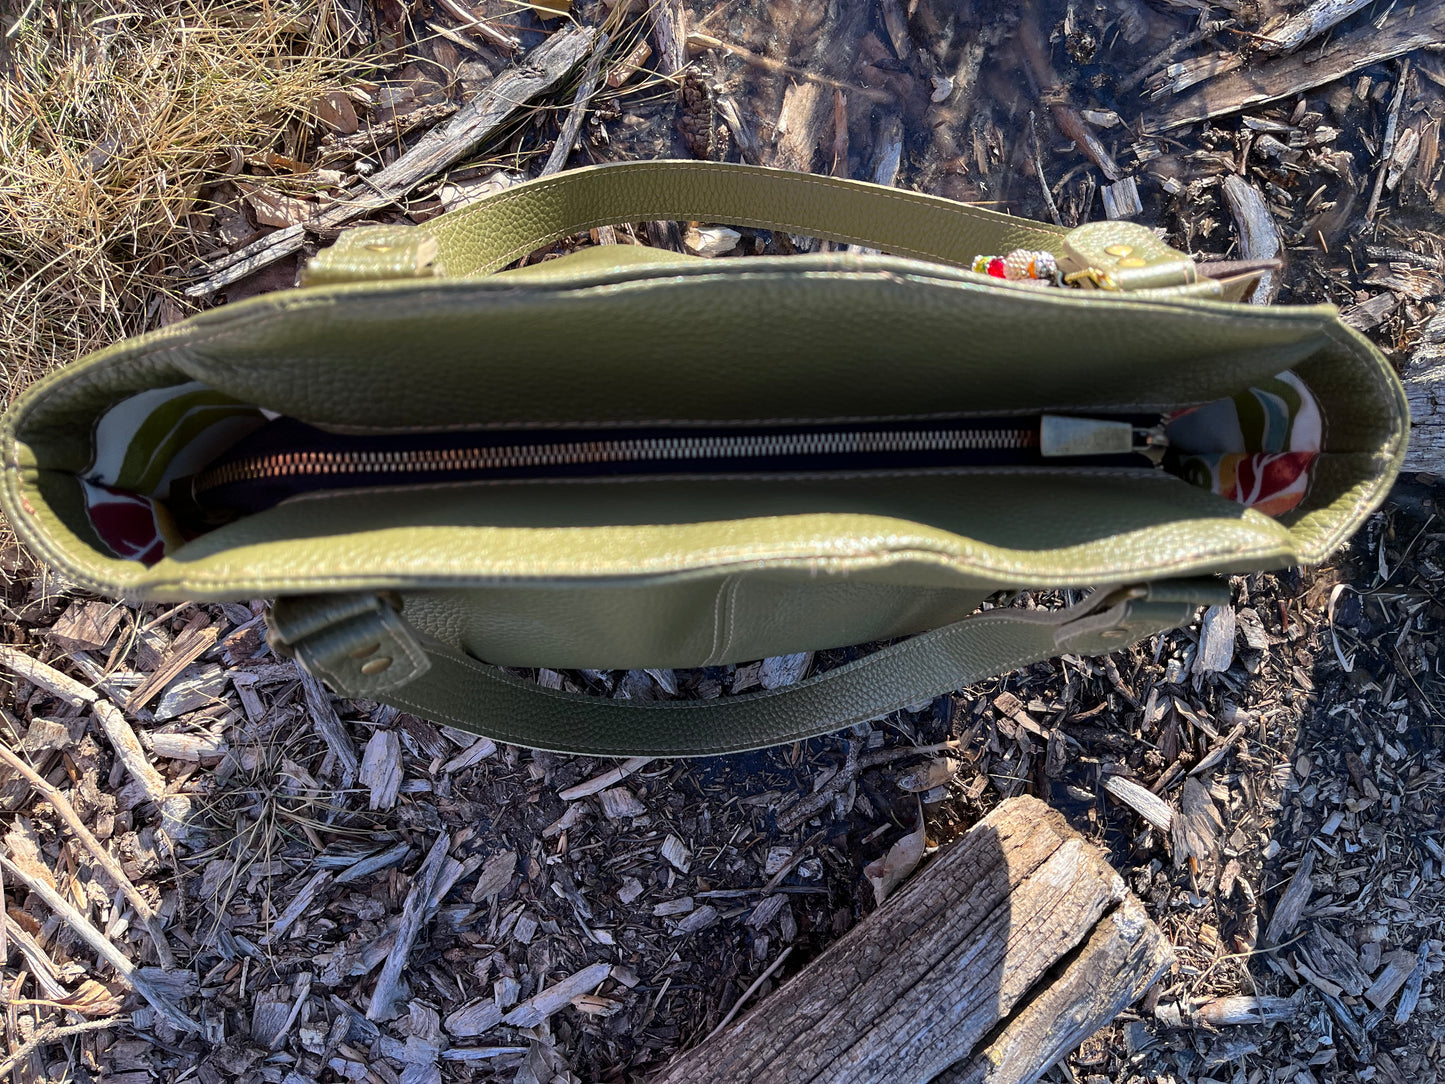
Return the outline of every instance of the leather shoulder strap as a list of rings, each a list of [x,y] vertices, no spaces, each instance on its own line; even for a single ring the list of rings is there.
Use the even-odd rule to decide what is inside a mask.
[[[1119,289],[1169,287],[1196,282],[1193,260],[1159,241],[1150,230],[1132,222],[1098,222],[1073,231],[938,197],[869,183],[748,165],[692,161],[650,161],[584,167],[520,184],[417,227],[371,226],[350,229],[306,266],[305,286],[404,277],[473,277],[491,274],[543,246],[602,225],[651,220],[694,220],[729,223],[861,245],[897,255],[968,268],[979,254],[1000,254],[1019,248],[1052,252],[1065,270],[1087,270]]]
[[[1052,611],[1005,609],[990,610],[888,647],[856,661],[785,688],[711,700],[633,702],[548,690],[416,633],[390,602],[377,595],[320,595],[279,599],[269,616],[272,648],[291,656],[342,695],[383,701],[430,719],[508,743],[569,753],[622,756],[708,755],[744,751],[820,735],[943,695],[976,681],[1066,653],[1099,654],[1188,621],[1196,607],[1227,597],[1220,580],[1188,580],[1096,593],[1068,610]]]

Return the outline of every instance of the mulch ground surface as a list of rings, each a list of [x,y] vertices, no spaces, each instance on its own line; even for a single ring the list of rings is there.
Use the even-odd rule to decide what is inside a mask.
[[[1041,663],[829,738],[736,757],[618,762],[499,746],[371,702],[338,699],[265,646],[262,603],[133,607],[87,596],[13,547],[4,551],[0,662],[10,686],[0,719],[8,746],[40,779],[3,768],[7,1070],[19,1081],[537,1081],[640,1079],[738,1009],[755,1005],[878,906],[865,868],[923,822],[930,849],[946,845],[1007,796],[1035,794],[1098,842],[1174,943],[1178,964],[1141,1002],[1049,1074],[1054,1081],[1436,1082],[1444,1059],[1445,761],[1445,529],[1430,479],[1406,485],[1328,567],[1234,578],[1231,600],[1187,627],[1106,657]],[[617,35],[570,164],[687,153],[873,178],[1073,224],[1123,209],[1193,253],[1239,258],[1247,213],[1224,199],[1224,177],[1241,178],[1266,209],[1287,262],[1277,284],[1281,301],[1330,301],[1401,362],[1435,315],[1443,284],[1438,147],[1445,69],[1437,52],[1371,54],[1367,46],[1429,15],[1367,8],[1306,48],[1343,40],[1366,58],[1321,82],[1262,42],[1298,4],[1093,3],[812,5],[779,2],[699,8],[679,22],[692,66],[681,90],[647,75],[668,44],[666,16]],[[175,270],[203,305],[291,285],[296,253],[215,285],[255,245],[318,216],[504,74],[559,25],[503,3],[335,4],[347,49],[380,60],[317,106],[312,130],[285,133],[288,161],[250,160],[201,188],[194,222],[209,260]],[[420,222],[541,167],[575,98],[574,80],[445,173],[369,212],[366,220]],[[544,685],[632,699],[723,696],[784,684],[858,656],[850,648],[694,671],[526,672]],[[638,223],[567,242],[689,245],[724,255],[809,249],[806,239]],[[1229,103],[1232,58],[1287,89],[1269,104]],[[1192,79],[1213,73],[1212,117],[1188,122]],[[997,604],[1056,607],[1069,595],[999,597]],[[577,22],[600,26],[609,8],[578,2]],[[827,108],[808,109],[797,87],[826,87]],[[183,314],[170,299],[152,309],[157,324]]]

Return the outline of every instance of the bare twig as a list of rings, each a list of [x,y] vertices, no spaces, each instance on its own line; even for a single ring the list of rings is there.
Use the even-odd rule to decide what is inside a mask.
[[[28,20],[41,0],[29,0],[29,2],[23,11],[19,15],[14,22],[7,30],[5,34],[6,39],[14,37]]]
[[[0,1063],[0,1079],[5,1078],[24,1059],[41,1047],[76,1034],[111,1028],[128,1022],[128,1017],[114,1016],[101,1019],[83,1021],[77,1024],[60,1026],[50,1022],[43,1024],[33,1037],[11,1052]]]
[[[1031,110],[1029,114],[1029,132],[1032,149],[1032,157],[1035,170],[1045,204],[1052,220],[1057,226],[1063,226],[1062,220],[1047,181],[1043,166],[1036,126],[1036,114]]]
[[[1069,93],[1050,63],[1038,29],[1036,14],[1031,4],[1024,4],[1024,15],[1019,28],[1019,38],[1029,74],[1034,78],[1038,101],[1049,108],[1059,131],[1074,142],[1080,151],[1093,162],[1110,182],[1121,180],[1124,173],[1069,100]]]
[[[52,887],[29,874],[7,856],[0,855],[0,867],[23,883],[34,893],[83,940],[114,968],[120,976],[175,1028],[188,1033],[200,1033],[200,1026],[176,1006],[149,980],[145,978],[128,958]]]
[[[720,39],[705,33],[695,31],[688,35],[688,45],[699,48],[717,49],[728,53],[753,66],[769,72],[847,92],[878,103],[895,103],[895,96],[884,90],[840,81],[754,52],[746,48]]]
[[[1410,61],[1406,59],[1401,62],[1400,70],[1391,104],[1380,152],[1380,164],[1365,213],[1366,222],[1372,221],[1376,213],[1395,144],[1398,122],[1410,69]]]
[[[156,913],[106,848],[87,828],[68,799],[7,747],[0,743],[0,760],[23,776],[30,784],[57,812],[114,884],[120,888],[144,925],[156,949],[160,965],[167,970],[175,967],[175,960]]]
[[[724,1029],[735,1017],[742,1007],[763,984],[770,977],[775,973],[788,957],[795,946],[790,945],[785,947],[775,960],[755,979],[736,1001],[726,1015],[706,1038],[710,1039]]]

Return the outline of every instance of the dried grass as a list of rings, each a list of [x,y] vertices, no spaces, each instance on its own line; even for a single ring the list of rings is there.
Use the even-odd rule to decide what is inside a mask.
[[[174,268],[204,245],[192,219],[203,182],[242,160],[277,150],[294,158],[308,135],[307,105],[357,62],[344,60],[331,6],[100,0],[94,4],[39,5],[12,30],[0,79],[0,323],[5,403],[38,377],[90,350],[173,319],[184,307],[173,291]]]

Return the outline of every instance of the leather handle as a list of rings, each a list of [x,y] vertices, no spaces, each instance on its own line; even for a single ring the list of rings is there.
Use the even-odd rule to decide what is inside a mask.
[[[688,219],[729,223],[827,239],[966,268],[981,254],[999,254],[1018,248],[1052,252],[1065,270],[1089,270],[1089,281],[1116,289],[1159,288],[1194,283],[1196,276],[1193,260],[1159,241],[1150,230],[1132,222],[1096,222],[1072,231],[934,196],[864,182],[740,164],[691,161],[651,161],[586,167],[519,184],[417,227],[371,226],[350,229],[306,266],[304,285],[419,277],[463,278],[490,274],[551,243],[598,226],[637,221]]]
[[[981,613],[894,645],[789,687],[713,700],[630,702],[546,689],[415,633],[390,603],[376,596],[310,596],[279,599],[270,616],[272,643],[342,695],[379,700],[430,719],[511,744],[568,753],[621,756],[710,755],[743,751],[813,737],[929,700],[979,680],[1066,653],[1100,654],[1188,621],[1196,608],[1228,597],[1220,581],[1189,580],[1092,595],[1072,608],[1056,611],[998,609]]]

